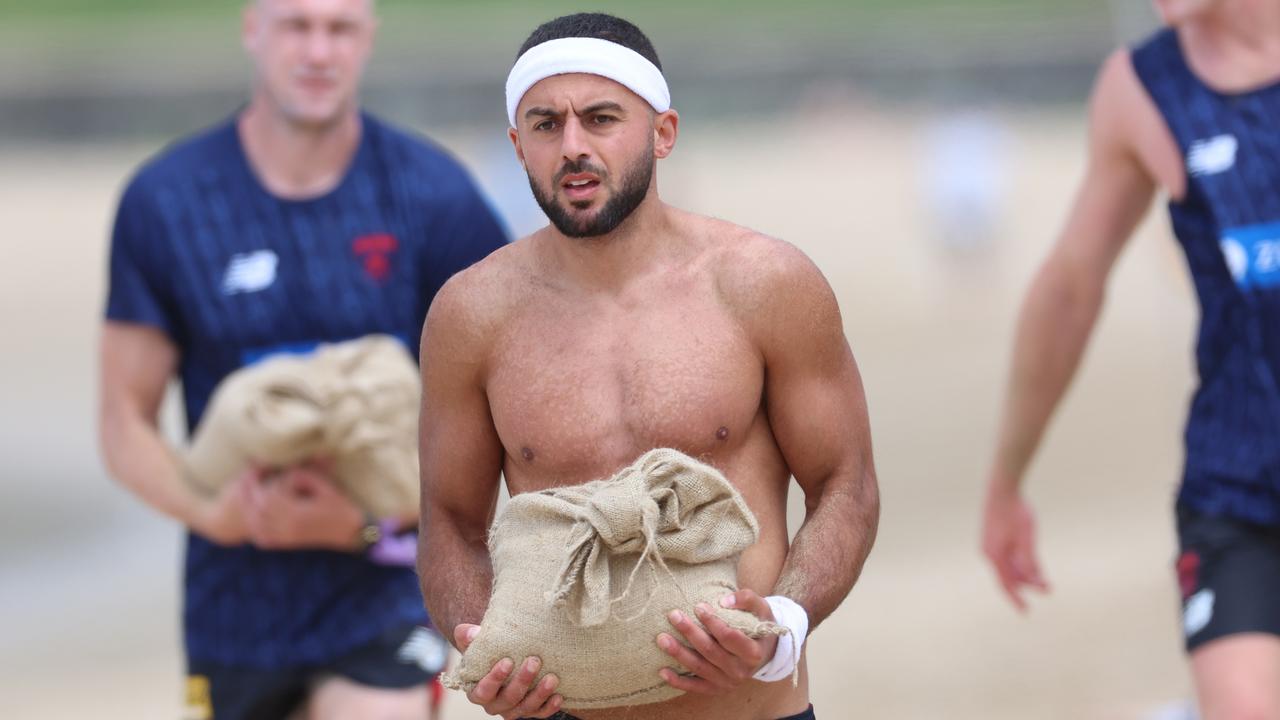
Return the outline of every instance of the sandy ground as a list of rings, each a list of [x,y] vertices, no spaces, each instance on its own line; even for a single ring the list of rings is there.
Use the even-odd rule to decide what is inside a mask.
[[[879,541],[858,587],[810,641],[813,700],[823,718],[1165,718],[1190,695],[1178,641],[1170,505],[1181,461],[1180,428],[1190,386],[1194,307],[1163,217],[1156,212],[1122,259],[1099,334],[1034,470],[1031,494],[1041,513],[1042,551],[1055,592],[1022,618],[1005,605],[976,549],[979,505],[1017,301],[1064,213],[1079,175],[1083,131],[1074,115],[993,115],[1001,130],[976,159],[948,160],[955,174],[994,159],[989,234],[967,250],[945,244],[927,191],[942,159],[927,118],[815,106],[786,121],[728,126],[685,120],[681,146],[660,171],[664,196],[684,207],[730,219],[790,240],[809,252],[834,285],[868,390],[884,508]],[[152,147],[8,149],[0,166],[0,225],[7,257],[0,265],[0,327],[4,328],[0,449],[6,468],[0,490],[0,716],[8,718],[175,718],[182,686],[177,626],[178,531],[108,481],[97,459],[94,436],[96,326],[103,291],[106,232],[123,177]],[[521,227],[521,187],[499,138],[439,133],[484,178]],[[450,698],[447,718],[481,718],[458,697]]]

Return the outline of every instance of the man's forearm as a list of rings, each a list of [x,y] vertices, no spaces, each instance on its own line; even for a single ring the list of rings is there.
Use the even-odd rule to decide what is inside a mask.
[[[774,593],[788,597],[803,607],[808,615],[811,630],[833,612],[845,598],[858,578],[875,541],[879,517],[879,494],[875,477],[870,470],[864,470],[856,481],[843,482],[828,481],[816,502],[811,502],[805,522],[795,536]]]
[[[1040,442],[1049,421],[1076,371],[1102,303],[1102,288],[1084,285],[1046,267],[1034,284],[1020,315],[1004,412],[992,480],[1000,490],[1015,490]]]
[[[424,523],[418,556],[418,568],[423,596],[433,624],[453,643],[453,628],[462,623],[479,624],[487,607],[492,585],[492,565],[483,537],[468,540],[459,533],[451,520],[436,516]]]
[[[198,499],[194,491],[183,482],[179,461],[155,428],[141,419],[121,413],[102,417],[101,437],[104,457],[110,473],[123,485],[149,505],[188,526],[195,524]]]

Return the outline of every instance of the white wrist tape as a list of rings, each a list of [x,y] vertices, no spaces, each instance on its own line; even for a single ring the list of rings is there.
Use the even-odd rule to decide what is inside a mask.
[[[506,81],[506,106],[511,127],[516,127],[516,110],[520,101],[530,88],[545,78],[555,75],[576,73],[593,74],[613,80],[626,87],[642,98],[659,113],[669,110],[671,106],[670,92],[662,72],[651,62],[638,53],[622,45],[604,39],[576,37],[555,39],[534,46],[518,58]]]
[[[776,624],[787,628],[791,632],[779,636],[773,658],[754,675],[754,679],[766,682],[772,682],[792,677],[794,683],[796,671],[809,625],[809,619],[805,610],[791,599],[783,596],[770,596],[765,598],[773,613]]]

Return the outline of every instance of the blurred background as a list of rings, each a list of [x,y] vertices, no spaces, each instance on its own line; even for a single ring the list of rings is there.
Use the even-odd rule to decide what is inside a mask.
[[[785,238],[809,253],[834,285],[867,387],[884,508],[878,545],[853,595],[811,640],[811,686],[820,718],[1184,718],[1190,691],[1179,640],[1171,504],[1181,465],[1180,431],[1192,381],[1193,302],[1180,256],[1157,207],[1122,259],[1097,336],[1030,478],[1052,593],[1021,618],[1005,603],[977,549],[980,505],[1019,297],[1056,233],[1083,168],[1085,98],[1095,70],[1110,48],[1138,40],[1156,25],[1143,0],[835,0],[812,2],[657,0],[641,3],[600,0],[589,8],[619,13],[646,29],[660,53],[682,118],[680,146],[658,171],[667,201]],[[95,448],[96,342],[103,297],[109,224],[126,177],[171,139],[226,118],[247,98],[249,69],[238,44],[239,0],[0,0],[0,233],[7,257],[0,265],[0,408],[0,718],[176,718],[183,688],[178,627],[179,529],[142,506],[106,476]],[[501,87],[518,45],[538,22],[584,6],[557,1],[383,0],[381,39],[364,87],[368,108],[447,145],[473,171],[517,235],[543,223],[506,139]],[[450,698],[446,718],[480,718],[458,698]],[[171,403],[165,415],[176,440],[179,417]]]

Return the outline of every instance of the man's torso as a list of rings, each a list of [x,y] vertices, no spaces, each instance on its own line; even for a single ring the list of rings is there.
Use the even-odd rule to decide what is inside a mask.
[[[1202,312],[1197,351],[1200,382],[1187,425],[1187,468],[1180,500],[1210,514],[1226,514],[1264,523],[1280,522],[1280,459],[1275,438],[1280,429],[1280,199],[1280,84],[1273,83],[1234,95],[1214,90],[1193,72],[1174,30],[1165,30],[1132,52],[1132,63],[1140,85],[1157,112],[1146,116],[1133,141],[1135,154],[1150,176],[1172,193],[1182,192],[1169,206],[1175,233],[1186,254]]]
[[[505,452],[504,473],[511,495],[605,478],[654,447],[672,447],[717,466],[742,494],[759,521],[762,537],[739,560],[739,583],[766,596],[777,580],[787,553],[786,496],[790,473],[772,433],[768,417],[763,354],[752,336],[746,305],[756,301],[725,277],[741,270],[744,254],[759,250],[758,262],[767,265],[771,240],[749,235],[726,224],[691,218],[696,238],[650,271],[632,279],[618,292],[588,292],[561,278],[533,237],[514,245],[490,259],[504,296],[497,305],[506,308],[494,329],[485,386],[494,423]],[[753,682],[733,695],[711,699],[690,695],[644,709],[644,717],[775,718],[805,709],[808,687],[803,670],[800,685]],[[575,712],[585,720],[635,716],[636,708]]]

